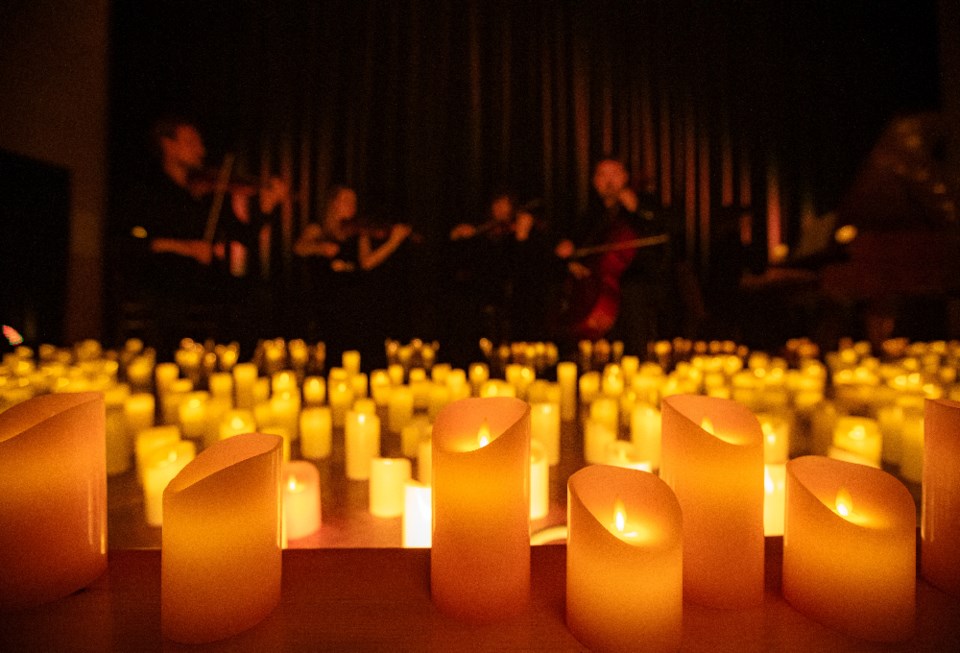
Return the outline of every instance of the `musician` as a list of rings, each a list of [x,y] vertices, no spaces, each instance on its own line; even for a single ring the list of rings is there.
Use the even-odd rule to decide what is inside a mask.
[[[605,337],[623,340],[627,353],[642,354],[648,342],[670,336],[675,310],[671,301],[673,278],[669,243],[666,242],[667,226],[663,209],[653,197],[638,195],[629,185],[630,176],[624,164],[616,158],[604,158],[596,164],[592,178],[595,193],[587,212],[579,220],[580,233],[560,240],[553,252],[567,263],[568,272],[578,288],[591,288],[590,292],[573,292],[568,301],[583,305],[570,307],[573,318],[572,333],[574,337]],[[587,257],[577,257],[578,248],[595,248],[602,250],[608,245],[613,247]],[[599,295],[611,301],[612,307],[600,302]],[[642,243],[648,239],[655,244],[635,246],[631,243]]]
[[[366,360],[377,360],[377,354],[382,355],[383,339],[399,335],[384,330],[393,330],[393,325],[384,321],[394,317],[397,311],[387,309],[378,301],[380,274],[412,233],[411,225],[395,224],[388,227],[373,226],[358,217],[358,199],[355,190],[345,185],[335,185],[328,190],[322,203],[321,220],[307,224],[294,245],[294,252],[303,263],[308,294],[312,297],[312,311],[305,326],[308,337],[326,341],[328,356],[336,357],[345,347],[359,347]],[[358,342],[358,334],[364,335],[367,342]],[[375,346],[366,343],[377,341]]]

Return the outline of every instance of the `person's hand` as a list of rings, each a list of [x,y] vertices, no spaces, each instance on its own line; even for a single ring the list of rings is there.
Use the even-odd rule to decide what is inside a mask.
[[[477,230],[474,225],[464,223],[456,226],[450,231],[450,239],[455,241],[458,240],[471,238],[476,234]]]
[[[574,252],[574,245],[572,241],[568,239],[565,239],[556,244],[554,251],[556,256],[562,259],[568,259]]]
[[[638,199],[636,194],[630,187],[625,187],[618,193],[618,201],[626,210],[632,213],[636,211],[638,204]]]
[[[580,280],[584,279],[592,274],[588,267],[577,261],[570,261],[567,265],[568,271],[573,275],[575,279]]]
[[[389,239],[394,242],[399,243],[408,237],[412,232],[412,226],[405,224],[394,224],[391,228]]]

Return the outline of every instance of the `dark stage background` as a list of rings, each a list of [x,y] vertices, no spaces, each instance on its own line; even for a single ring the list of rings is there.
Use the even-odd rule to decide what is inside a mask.
[[[558,231],[571,227],[588,201],[591,164],[610,151],[625,157],[638,185],[670,207],[679,253],[702,278],[715,262],[716,217],[722,207],[745,206],[754,210],[754,242],[798,244],[802,225],[835,209],[885,126],[896,116],[939,108],[936,0],[897,1],[634,2],[328,1],[149,2],[117,0],[112,17],[110,148],[112,193],[124,187],[143,169],[145,131],[158,115],[171,112],[196,118],[207,140],[211,164],[231,151],[242,169],[255,174],[278,173],[290,179],[297,194],[276,234],[283,244],[270,272],[296,295],[297,277],[290,248],[303,224],[317,216],[322,189],[337,181],[355,186],[366,209],[410,224],[437,243],[458,222],[479,218],[487,196],[496,186],[512,185],[523,200],[542,198],[545,216]],[[411,306],[438,281],[437,246],[412,257],[420,273]],[[444,297],[435,295],[415,309],[414,331],[444,335],[436,315]]]

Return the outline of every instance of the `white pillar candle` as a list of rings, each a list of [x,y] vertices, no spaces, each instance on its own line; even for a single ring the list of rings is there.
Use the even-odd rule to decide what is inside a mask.
[[[130,467],[132,455],[132,440],[128,435],[125,427],[124,406],[131,393],[128,385],[123,384],[114,386],[104,393],[105,407],[106,461],[107,475],[115,475],[127,471]]]
[[[369,479],[369,512],[374,516],[384,518],[400,517],[403,513],[404,505],[404,484],[411,479],[411,463],[407,458],[383,458],[375,457],[370,460]]]
[[[764,463],[770,465],[785,464],[789,456],[790,440],[790,433],[789,424],[784,417],[768,413],[762,413],[756,415],[760,422],[764,440]]]
[[[298,384],[296,374],[291,370],[282,370],[274,373],[271,377],[271,395],[274,395],[286,392],[293,392],[298,390]]]
[[[378,406],[387,406],[393,386],[387,371],[382,369],[371,371],[370,378],[370,394]]]
[[[183,400],[193,389],[193,383],[188,379],[174,379],[169,385],[165,393],[160,397],[161,417],[162,424],[177,424],[179,416],[179,405]]]
[[[785,464],[764,464],[764,536],[783,536],[784,527],[786,474],[786,468]]]
[[[545,518],[549,513],[550,502],[549,485],[549,464],[544,445],[535,439],[531,439],[530,448],[530,519],[533,520]]]
[[[882,441],[876,420],[871,418],[847,416],[842,416],[837,419],[833,433],[833,447],[852,455],[857,459],[861,459],[863,464],[879,467],[881,463],[881,445]],[[836,457],[834,453],[830,456]]]
[[[341,357],[342,365],[349,375],[355,375],[360,373],[361,361],[361,355],[359,351],[355,350],[348,350],[343,352]]]
[[[653,470],[659,469],[661,457],[661,425],[662,419],[660,410],[648,404],[642,403],[634,406],[631,412],[630,430],[631,440],[637,450],[637,454],[640,459],[650,461]]]
[[[578,382],[579,402],[581,406],[588,406],[600,395],[600,382],[601,380],[599,372],[595,371],[586,372],[580,376]]]
[[[859,638],[884,642],[904,641],[914,633],[916,568],[916,509],[912,498],[906,488],[894,477],[877,469],[816,456],[806,456],[787,462],[787,504],[785,520],[782,583],[783,595],[794,608],[819,622]]]
[[[470,385],[467,382],[466,374],[465,370],[458,368],[450,370],[446,377],[445,382],[450,391],[450,400],[453,401],[469,397],[471,393]]]
[[[902,450],[902,436],[903,408],[898,405],[884,405],[877,408],[877,424],[882,438],[881,450],[883,463],[891,465],[900,465]]]
[[[560,456],[560,406],[555,403],[532,403],[531,408],[531,433],[532,439],[541,443],[544,448],[548,463],[551,467],[559,464]]]
[[[441,409],[451,401],[451,393],[449,388],[445,385],[436,383],[432,383],[429,390],[428,411],[428,418],[434,420]]]
[[[267,616],[279,602],[281,585],[280,439],[274,436],[253,433],[240,435],[220,442],[203,452],[171,482],[164,494],[164,511],[161,552],[161,631],[165,637],[180,643],[204,643],[227,638],[250,628]]]
[[[584,460],[589,464],[601,464],[605,462],[606,451],[609,444],[613,443],[617,438],[617,434],[606,424],[589,418],[584,427],[584,434],[583,438],[584,446]]]
[[[283,463],[281,470],[281,482],[283,486],[283,521],[286,537],[290,540],[300,539],[316,532],[321,525],[321,503],[319,471],[315,465],[307,461],[299,460]]]
[[[206,409],[209,398],[209,393],[202,391],[196,391],[184,396],[178,407],[178,423],[183,437],[196,440],[202,440],[207,429],[207,418]]]
[[[473,398],[451,403],[439,414],[434,426],[433,449],[434,524],[431,558],[431,585],[433,602],[445,613],[470,622],[489,622],[522,612],[529,599],[530,573],[529,498],[530,442],[529,405],[521,400],[497,397],[485,399]]]
[[[132,392],[137,393],[142,393],[151,392],[152,388],[152,378],[154,371],[154,362],[152,357],[144,356],[137,356],[127,364],[126,371],[126,378],[131,387]]]
[[[557,381],[560,387],[560,407],[561,419],[564,421],[575,421],[577,414],[577,374],[578,372],[576,363],[568,361],[564,361],[557,364],[556,372],[557,376]]]
[[[601,380],[601,393],[606,396],[616,398],[623,394],[625,383],[620,366],[615,364],[608,364],[604,369]]]
[[[354,392],[352,387],[347,380],[334,380],[332,376],[328,389],[328,399],[331,412],[333,427],[344,427],[346,415],[354,401]]]
[[[332,419],[329,407],[307,407],[300,414],[300,436],[301,454],[304,458],[319,459],[327,458],[331,454],[332,440]]]
[[[105,410],[103,397],[98,393],[66,394],[37,396],[0,412],[0,577],[0,610],[37,605],[66,596],[90,583],[107,569],[107,481],[105,465]]]
[[[163,511],[162,506],[163,491],[174,477],[194,458],[196,451],[194,442],[185,440],[179,440],[172,443],[156,447],[145,456],[144,463],[143,483],[145,518],[148,525],[156,527],[162,526]]]
[[[923,474],[924,454],[924,415],[922,409],[908,407],[903,409],[903,420],[901,426],[901,446],[900,477],[913,483],[921,483]]]
[[[414,410],[414,400],[412,390],[407,386],[398,386],[394,388],[389,400],[387,415],[387,426],[389,431],[393,433],[400,433],[405,425],[412,419]]]
[[[405,378],[405,370],[402,364],[394,363],[389,365],[388,364],[387,373],[393,386],[398,386],[403,385]]]
[[[417,480],[426,485],[432,485],[432,437],[422,439],[418,447],[417,462]]]
[[[225,414],[219,426],[219,438],[222,440],[241,434],[254,432],[256,429],[256,425],[253,413],[251,411],[242,409],[234,409]]]
[[[763,484],[763,439],[759,422],[747,408],[733,401],[693,395],[675,395],[663,399],[662,453],[660,476],[676,493],[683,511],[684,564],[684,597],[694,602],[713,607],[741,608],[762,604],[764,587]]]
[[[448,363],[437,363],[430,370],[430,377],[432,381],[438,384],[444,385],[446,384],[446,380],[452,370],[452,366]]]
[[[501,379],[490,379],[481,385],[479,392],[479,396],[484,398],[495,397],[516,397],[516,389],[512,385]]]
[[[566,624],[581,643],[593,650],[614,651],[678,651],[681,642],[683,601],[682,522],[680,505],[671,489],[657,477],[648,473],[604,466],[589,466],[574,473],[568,481],[568,525],[566,589]]]
[[[925,446],[923,452],[921,522],[921,567],[923,576],[933,584],[956,597],[960,597],[960,403],[946,399],[926,400],[925,415]]]
[[[411,480],[408,480],[404,485],[404,506],[402,528],[402,548],[430,548],[431,544],[432,524],[432,489],[430,485]]]
[[[230,399],[229,400],[232,406],[233,398],[233,378],[231,374],[227,372],[217,372],[210,375],[208,381],[208,385],[211,397]]]
[[[139,431],[155,426],[155,399],[152,394],[142,393],[136,393],[131,395],[125,400],[123,412],[126,431],[129,440],[132,446]]]
[[[618,467],[650,472],[653,468],[650,461],[642,458],[636,447],[632,442],[621,440],[616,440],[607,444],[604,456],[603,464]]]
[[[401,433],[401,449],[402,455],[408,458],[415,458],[418,454],[419,447],[422,440],[429,437],[432,426],[430,421],[421,415],[413,419],[402,428]]]
[[[143,484],[144,475],[148,455],[157,448],[175,443],[181,439],[179,427],[175,425],[164,425],[141,430],[137,436],[134,447],[138,481]]]
[[[178,378],[180,370],[176,363],[168,362],[164,362],[156,365],[154,369],[156,396],[162,400],[172,382]]]
[[[594,421],[601,423],[616,434],[619,429],[619,408],[617,400],[605,396],[601,396],[592,401],[589,406],[589,418]]]
[[[271,386],[270,379],[266,377],[258,377],[253,384],[253,403],[254,405],[268,401],[270,397],[270,388]]]
[[[310,376],[304,379],[302,391],[303,403],[304,407],[316,407],[324,404],[326,395],[326,381],[323,377],[317,376]]]
[[[486,363],[474,362],[468,367],[468,376],[471,387],[472,396],[479,396],[480,389],[489,379],[489,367]]]
[[[252,410],[255,403],[254,396],[254,389],[255,383],[258,377],[258,371],[255,364],[248,362],[236,364],[232,370],[234,384],[235,400],[235,404],[238,409]]]
[[[373,458],[380,456],[380,421],[377,416],[351,410],[345,416],[345,453],[346,463],[345,467],[346,477],[351,480],[368,480],[370,472],[370,463]]]
[[[299,433],[299,420],[301,408],[301,399],[299,391],[295,388],[294,391],[284,390],[270,398],[270,404],[273,421],[273,423],[282,427],[287,430],[292,440],[297,440]]]
[[[355,399],[360,398],[366,398],[369,392],[368,387],[368,378],[366,374],[359,372],[350,376],[349,380],[353,394]]]

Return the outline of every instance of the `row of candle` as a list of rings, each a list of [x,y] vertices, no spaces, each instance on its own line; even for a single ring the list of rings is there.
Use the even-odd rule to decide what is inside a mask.
[[[570,480],[568,560],[568,623],[580,639],[603,648],[607,637],[635,636],[670,651],[679,640],[679,596],[710,605],[745,606],[762,601],[762,529],[755,477],[763,463],[763,435],[758,421],[738,404],[715,398],[676,396],[664,402],[662,481],[640,472],[583,470]],[[241,435],[210,447],[179,473],[164,494],[163,632],[179,641],[207,641],[227,636],[256,623],[279,599],[279,512],[281,439],[275,436]],[[913,504],[903,486],[881,471],[825,459],[801,458],[788,463],[784,556],[784,595],[798,609],[820,620],[862,637],[887,641],[910,636],[913,618]],[[464,619],[485,621],[525,604],[529,577],[528,497],[530,429],[529,404],[509,398],[463,400],[439,413],[433,438],[434,516],[431,585],[437,606]],[[960,405],[942,400],[930,412],[930,438],[954,464],[931,467],[930,487],[938,504],[929,510],[931,538],[924,540],[936,584],[948,585],[956,567],[956,486],[954,482]],[[629,595],[634,611],[624,612],[605,591],[606,602],[582,599],[609,582],[623,582],[619,569],[654,565],[634,587],[636,592],[656,592],[657,600]],[[74,395],[52,396],[54,417],[41,410],[43,431],[74,429]],[[28,403],[6,414],[3,433],[20,427],[21,444],[36,440],[37,405]],[[604,526],[600,543],[593,543],[578,521],[582,507]],[[226,555],[221,530],[233,541],[239,532],[250,545]],[[103,416],[88,395],[77,395],[88,416]],[[240,564],[257,572],[238,581],[234,572]],[[621,482],[590,480],[595,474],[611,474]],[[625,482],[646,488],[634,494],[620,488]],[[611,537],[634,549],[610,548]],[[83,429],[103,433],[102,422]],[[230,601],[222,601],[222,590],[229,585]],[[679,550],[684,573],[677,572]],[[11,573],[14,584],[24,576]],[[844,550],[854,540],[859,548]]]

